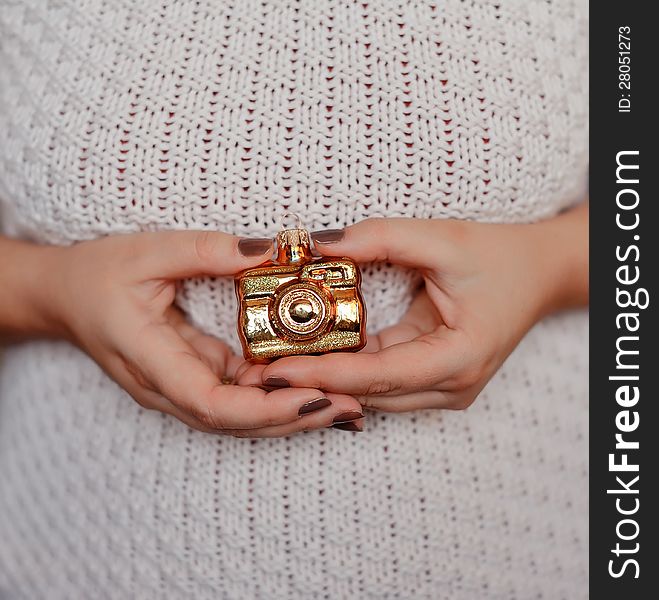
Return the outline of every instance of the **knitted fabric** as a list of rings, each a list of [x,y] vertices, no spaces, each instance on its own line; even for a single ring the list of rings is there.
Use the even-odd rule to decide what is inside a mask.
[[[341,227],[371,216],[458,218],[494,222],[531,222],[551,216],[585,196],[587,157],[587,4],[580,0],[306,1],[0,0],[0,188],[5,233],[45,243],[66,244],[110,234],[149,230],[201,228],[255,236],[274,235],[284,211],[296,211],[310,229]],[[169,417],[142,410],[83,353],[64,342],[31,342],[9,348],[0,367],[0,597],[64,599],[91,598],[417,598],[470,600],[476,598],[586,598],[587,590],[587,317],[583,311],[546,318],[529,333],[470,409],[462,412],[368,413],[363,434],[326,430],[280,439],[250,441],[195,433]],[[193,322],[237,347],[232,281],[199,279],[184,282],[177,300]],[[364,265],[364,288],[371,332],[396,322],[409,304],[418,276],[391,265]]]

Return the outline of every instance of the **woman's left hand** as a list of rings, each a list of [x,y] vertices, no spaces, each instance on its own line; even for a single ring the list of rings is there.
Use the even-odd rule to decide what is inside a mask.
[[[385,261],[418,269],[425,283],[401,321],[370,339],[365,350],[357,354],[343,353],[282,358],[268,365],[253,365],[239,373],[241,384],[289,385],[355,395],[364,405],[377,409],[397,412],[428,408],[463,409],[469,406],[528,330],[543,316],[561,308],[586,304],[588,295],[588,206],[584,204],[553,219],[534,224],[485,224],[453,220],[370,219],[340,231],[318,232],[312,234],[318,250],[327,256],[348,256],[360,262]]]

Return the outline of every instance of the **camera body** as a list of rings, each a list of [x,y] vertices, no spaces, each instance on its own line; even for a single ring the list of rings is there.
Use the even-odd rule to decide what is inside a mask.
[[[358,351],[366,345],[365,323],[366,313],[360,290],[361,276],[358,266],[350,258],[312,258],[308,245],[296,248],[278,238],[280,250],[277,260],[245,271],[235,279],[235,286],[239,305],[238,334],[242,344],[245,358],[257,362],[265,362],[278,357],[306,354],[319,354],[334,351]]]

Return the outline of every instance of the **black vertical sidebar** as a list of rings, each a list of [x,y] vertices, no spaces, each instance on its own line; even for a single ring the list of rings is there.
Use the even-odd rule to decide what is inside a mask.
[[[628,600],[659,597],[657,589],[659,546],[657,516],[659,509],[659,395],[656,388],[659,370],[659,331],[656,325],[657,281],[659,274],[659,229],[654,217],[658,201],[659,163],[655,147],[657,136],[657,75],[659,71],[659,30],[650,13],[651,3],[630,1],[624,2],[591,2],[590,7],[590,155],[590,238],[591,260],[590,325],[590,598],[618,598]]]

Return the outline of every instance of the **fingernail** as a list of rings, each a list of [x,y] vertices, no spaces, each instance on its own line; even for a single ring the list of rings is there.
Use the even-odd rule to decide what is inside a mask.
[[[290,387],[290,384],[284,377],[270,376],[263,381],[264,385],[275,388],[279,388]]]
[[[314,242],[321,244],[326,244],[338,242],[342,240],[345,234],[345,229],[328,229],[324,230],[314,231],[310,234]]]
[[[357,423],[353,422],[348,422],[346,423],[341,423],[332,425],[331,428],[348,431],[357,432],[363,432],[363,426]]]
[[[302,405],[299,410],[298,413],[299,416],[305,415],[310,413],[321,409],[331,405],[331,402],[328,398],[323,397],[310,401]]]
[[[238,251],[244,256],[250,257],[262,255],[269,249],[272,243],[272,240],[268,238],[241,238],[238,243]]]
[[[333,424],[342,424],[350,422],[364,417],[362,413],[355,411],[349,411],[347,412],[341,413],[337,415],[333,418]]]

